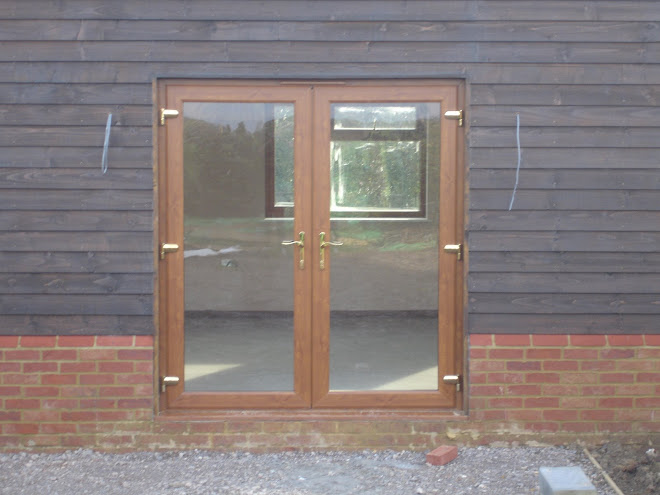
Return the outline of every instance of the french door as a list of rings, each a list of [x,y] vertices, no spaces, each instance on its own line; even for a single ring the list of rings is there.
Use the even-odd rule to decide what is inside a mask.
[[[462,89],[458,83],[429,81],[315,83],[243,81],[169,82],[159,85],[159,288],[161,408],[165,409],[454,408],[459,404],[462,363],[462,174],[459,168],[459,121],[445,118],[446,111],[457,111]]]

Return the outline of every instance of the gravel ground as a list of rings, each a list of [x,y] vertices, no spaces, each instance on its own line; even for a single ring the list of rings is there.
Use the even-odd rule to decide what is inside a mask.
[[[459,449],[459,457],[445,466],[432,466],[425,463],[425,453],[404,451],[323,452],[260,454],[196,451],[153,453],[108,454],[85,450],[71,451],[59,454],[16,453],[0,455],[0,494],[76,495],[85,494],[160,495],[164,494],[301,495],[340,495],[357,494],[374,495],[463,494],[518,495],[539,493],[538,467],[577,466],[584,470],[602,495],[614,494],[579,448],[549,447],[519,447],[513,448],[475,447]]]

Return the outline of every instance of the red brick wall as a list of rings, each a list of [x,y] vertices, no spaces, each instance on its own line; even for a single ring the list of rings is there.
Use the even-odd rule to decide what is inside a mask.
[[[543,442],[550,443],[573,442],[579,438],[592,443],[618,434],[625,439],[641,439],[660,433],[660,336],[548,335],[472,335],[470,339],[469,417],[419,412],[402,419],[386,414],[370,414],[362,412],[335,417],[313,412],[276,418],[256,413],[249,416],[154,418],[154,342],[150,336],[40,336],[0,337],[0,450],[88,448],[110,449],[235,448],[252,450],[318,448],[343,449],[380,448],[430,449],[441,443]]]
[[[126,423],[133,424],[152,419],[154,390],[153,359],[153,338],[141,336],[0,336],[0,448],[51,447],[127,446],[133,441],[129,434],[117,434],[117,426]]]
[[[470,419],[481,422],[479,431],[492,432],[504,431],[528,434],[538,432],[542,438],[569,438],[574,435],[601,437],[613,434],[623,434],[627,437],[660,432],[660,335],[471,335],[470,340]]]

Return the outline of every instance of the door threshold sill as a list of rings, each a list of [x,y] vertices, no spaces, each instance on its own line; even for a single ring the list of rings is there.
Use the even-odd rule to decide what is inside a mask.
[[[383,421],[392,420],[396,421],[403,420],[420,421],[425,420],[466,421],[469,417],[464,411],[450,410],[416,410],[394,409],[390,410],[376,409],[353,410],[347,409],[284,410],[280,409],[270,410],[210,410],[206,411],[194,410],[168,410],[157,413],[154,420],[165,422],[206,422],[232,420],[271,421],[335,421],[376,420]]]

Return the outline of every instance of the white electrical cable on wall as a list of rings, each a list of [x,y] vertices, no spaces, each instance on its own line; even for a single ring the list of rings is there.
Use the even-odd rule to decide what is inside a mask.
[[[106,125],[104,145],[103,149],[102,160],[102,172],[104,175],[107,171],[108,165],[108,150],[110,134],[112,120],[112,116],[111,112],[108,116]]]
[[[521,157],[520,134],[520,115],[516,113],[516,131],[517,153],[517,163],[515,183],[510,202],[508,210],[511,211],[514,202],[517,189],[519,181],[519,174],[521,163]]]

